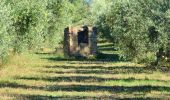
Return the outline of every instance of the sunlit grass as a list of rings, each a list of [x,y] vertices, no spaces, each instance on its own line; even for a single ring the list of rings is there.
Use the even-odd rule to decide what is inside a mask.
[[[128,98],[131,99],[136,98],[141,99],[170,98],[170,80],[169,73],[149,69],[145,67],[145,65],[122,61],[113,61],[95,60],[93,61],[89,60],[85,60],[79,61],[75,59],[65,59],[61,53],[58,57],[58,54],[45,53],[39,54],[29,54],[27,53],[25,54],[11,57],[8,63],[1,68],[0,73],[0,99],[9,100],[14,99],[18,100],[19,99],[32,99],[36,100],[43,99],[43,100],[50,99],[70,99],[68,98],[75,99],[111,99],[115,98],[120,99]],[[104,48],[109,48],[108,46]]]

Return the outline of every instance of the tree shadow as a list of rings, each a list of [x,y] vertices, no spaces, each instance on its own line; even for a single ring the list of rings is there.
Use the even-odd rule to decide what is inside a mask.
[[[141,73],[139,74],[144,73],[151,74],[152,72],[147,71],[149,72],[136,72],[132,70],[129,71],[129,72],[125,70],[123,71],[112,71],[98,70],[77,70],[73,71],[39,71],[43,73],[54,74],[101,74],[99,75],[107,74],[105,75],[110,74],[128,74],[132,73],[134,74],[138,74]]]
[[[36,95],[16,94],[12,94],[7,96],[15,97],[15,99],[20,100],[59,100],[57,99],[62,100],[60,99],[65,100],[108,100],[117,99],[115,100],[119,99],[122,100],[120,99],[133,100],[156,100],[159,98],[149,97],[131,97],[127,98],[129,97],[123,98],[121,96],[121,98],[118,96],[50,96]]]
[[[118,54],[110,54],[100,53],[100,51],[97,55],[96,60],[110,61],[122,61],[124,60],[120,60],[120,58]]]
[[[160,82],[168,83],[169,81],[158,80],[150,79],[143,79],[127,78],[120,78],[122,79],[118,78],[108,78],[104,77],[92,76],[57,76],[49,77],[51,76],[41,77],[33,77],[35,76],[28,77],[24,76],[26,77],[21,77],[17,76],[19,77],[15,77],[15,79],[24,80],[34,80],[39,81],[39,80],[43,81],[54,82],[85,82],[83,83],[88,82],[100,82],[113,81],[117,81],[130,82],[141,81]]]
[[[102,51],[116,51],[116,49],[112,47],[107,47],[109,48],[100,48],[97,50]]]
[[[0,82],[0,88],[3,88],[8,87],[12,88],[25,87],[24,85],[20,85],[14,82],[4,81],[2,82]]]
[[[105,86],[89,85],[53,85],[51,86],[47,86],[47,91],[72,91],[84,92],[84,91],[88,92],[93,91],[106,91],[112,93],[118,93],[127,92],[125,93],[129,94],[137,92],[143,92],[147,93],[153,91],[166,92],[164,91],[169,92],[170,92],[170,87],[162,86],[153,86],[149,85],[141,86]]]
[[[70,61],[68,62],[75,61],[92,61],[90,62],[95,61],[99,61],[103,62],[101,61],[106,62],[112,62],[123,61],[125,61],[118,58],[120,58],[118,54],[110,54],[98,53],[95,59],[82,58],[76,57],[69,58],[59,57],[49,57],[43,58],[41,59],[46,59],[50,61]]]
[[[126,92],[127,94],[131,94],[137,92],[150,93],[152,91],[166,92],[170,92],[170,87],[166,86],[153,86],[149,85],[133,86],[111,86],[95,85],[48,85],[44,87],[31,86],[15,84],[14,86],[14,83],[11,87],[11,84],[7,84],[9,85],[6,85],[0,88],[8,87],[13,88],[31,89],[42,90],[53,92],[58,91],[65,91],[69,92],[73,91],[82,92],[87,91],[85,92],[106,91],[112,93],[119,93]],[[130,79],[126,81],[131,81]],[[122,78],[121,80],[123,80]]]
[[[149,93],[152,91],[166,92],[170,92],[170,87],[166,86],[153,86],[149,85],[133,86],[115,86],[91,85],[49,85],[40,87],[38,86],[33,86],[21,85],[16,83],[8,82],[1,82],[0,84],[0,88],[6,88],[4,87],[14,88],[29,89],[41,90],[46,91],[52,92],[59,91],[65,91],[70,92],[74,91],[79,92],[92,92],[106,91],[112,93],[112,94],[117,93],[123,93],[123,92],[127,94],[132,94],[138,92]],[[97,97],[89,96],[51,96],[41,95],[19,94],[6,94],[8,95],[17,98],[15,99],[38,100],[36,99],[40,100],[63,99],[120,99],[123,97],[119,96],[95,96]],[[125,99],[135,100],[135,99],[139,100],[140,99],[157,99],[153,97],[149,97],[145,98],[145,97],[130,96],[123,99]],[[127,81],[127,82],[135,80],[133,79],[119,79],[122,80]]]
[[[29,89],[44,89],[44,87],[43,87],[29,86],[20,84],[13,82],[3,81],[5,82],[0,82],[0,88],[16,88]]]
[[[123,66],[115,67],[111,67],[95,66],[45,66],[45,69],[47,69],[39,72],[50,73],[56,73],[60,74],[69,73],[84,74],[130,74],[134,73],[138,74],[141,73],[152,74],[153,72],[152,70],[148,70],[148,68],[146,67],[132,67],[134,66],[130,67]],[[48,69],[59,69],[57,68],[64,69],[68,69],[66,73],[66,71],[60,71],[62,70],[58,71],[54,70],[52,71],[48,71]],[[68,70],[71,69],[71,71]]]
[[[108,79],[110,78],[103,78],[92,76],[57,76],[59,77],[55,76],[57,77],[16,77],[16,79],[23,80],[39,80],[53,82],[76,82],[74,81],[79,82],[102,82],[108,80],[116,80],[113,78]]]
[[[36,86],[32,86],[22,85],[17,83],[9,82],[5,81],[7,82],[1,82],[0,84],[0,88],[8,87],[11,88],[15,88],[32,89],[36,89],[50,91],[75,91],[79,92],[90,91],[107,91],[113,93],[118,93],[125,92],[129,93],[138,92],[146,92],[155,91],[166,92],[164,91],[170,92],[170,87],[166,86],[153,86],[149,85],[133,86],[115,86],[91,85],[48,85],[44,87]],[[68,77],[48,77],[44,78],[32,77],[19,77],[16,79],[33,80],[38,80],[49,81],[53,81],[57,82],[62,81],[63,83],[63,79],[65,81],[74,81],[72,80],[79,82],[83,82],[87,80],[85,79],[91,80],[95,80],[99,82],[112,80],[117,81],[131,82],[136,81],[144,81],[147,79],[139,79],[129,78],[125,79],[109,78],[103,78],[92,76],[72,76]],[[169,82],[168,81],[156,80],[146,80],[149,81],[165,82]]]
[[[41,55],[52,55],[56,53],[51,52],[49,53],[37,52],[34,54]]]

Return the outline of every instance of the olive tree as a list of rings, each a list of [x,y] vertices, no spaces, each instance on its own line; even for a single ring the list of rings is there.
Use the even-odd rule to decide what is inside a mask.
[[[11,25],[12,27],[11,13],[11,9],[9,5],[6,5],[4,0],[0,0],[0,17],[1,15],[0,22],[0,63],[2,63],[2,62],[8,54],[9,48],[11,43],[12,33],[11,35],[12,31],[12,29]]]
[[[27,1],[23,0],[17,0],[13,1],[11,0],[11,2],[10,3],[13,10],[12,11],[12,15],[14,24],[13,25],[15,29],[15,38],[13,39],[13,43],[14,51],[17,52],[21,52],[25,50],[30,50],[39,48],[42,44],[44,36],[44,31],[46,27],[46,23],[48,19],[48,13],[46,10],[46,0],[31,0]]]
[[[113,0],[115,1],[111,1],[111,6],[109,10],[105,10],[105,12],[98,17],[97,25],[98,25],[99,30],[103,33],[102,36],[104,36],[112,41],[117,47],[121,52],[121,57],[122,57],[128,60],[133,60],[137,62],[151,62],[156,60],[156,54],[159,50],[161,48],[167,48],[168,38],[168,31],[167,24],[168,20],[165,16],[167,11],[168,11],[170,5],[168,0],[149,0],[151,1],[146,0],[140,1],[142,0]],[[107,7],[110,6],[109,4]]]

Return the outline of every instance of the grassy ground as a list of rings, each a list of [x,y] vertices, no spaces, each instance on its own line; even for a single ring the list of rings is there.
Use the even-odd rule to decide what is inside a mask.
[[[22,57],[20,56],[11,57],[9,64],[3,66],[0,70],[0,100],[14,100],[40,100],[63,99],[116,99],[154,99],[170,99],[170,74],[165,72],[155,71],[148,70],[144,65],[135,64],[130,62],[124,62],[118,60],[118,52],[114,51],[114,47],[110,44],[99,44],[99,50],[103,52],[98,58],[97,60],[84,60],[79,61],[74,59],[71,60],[65,59],[58,55],[54,54],[45,53],[33,54],[32,55],[28,54],[23,55]]]

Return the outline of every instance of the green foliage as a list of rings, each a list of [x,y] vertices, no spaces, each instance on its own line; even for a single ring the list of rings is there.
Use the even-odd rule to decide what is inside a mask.
[[[12,28],[11,27],[12,23],[11,18],[11,9],[9,5],[5,5],[5,1],[3,0],[1,0],[0,3],[0,17],[1,15],[0,22],[0,63],[2,63],[2,62],[8,54],[9,48],[11,41]]]
[[[33,51],[41,49],[39,48],[49,47],[56,48],[63,39],[63,29],[69,26],[82,25],[97,25],[99,30],[101,38],[105,37],[109,40],[113,42],[121,52],[121,57],[122,57],[128,60],[133,60],[139,62],[154,61],[156,57],[156,53],[160,48],[164,48],[165,51],[168,47],[168,40],[170,37],[170,1],[168,0],[130,0],[93,0],[89,3],[85,0],[1,0],[0,7],[0,17],[1,15],[0,24],[0,43],[1,41],[0,50],[0,59],[4,58],[10,51],[17,53],[21,53],[25,51]]]
[[[129,60],[133,60],[138,62],[145,61],[148,59],[148,55],[149,53],[149,58],[151,62],[155,60],[156,52],[160,49],[158,48],[162,48],[166,49],[167,47],[169,30],[167,14],[169,8],[170,10],[170,4],[168,0],[149,0],[151,1],[145,0],[142,1],[138,0],[114,0],[109,3],[107,7],[110,10],[105,10],[98,18],[97,24],[99,29],[102,33],[102,37],[103,36],[109,39],[114,43],[115,43],[121,52],[122,57]],[[152,54],[152,58],[150,54]]]
[[[107,13],[110,9],[110,1],[108,0],[92,0],[91,4],[90,5],[90,13],[89,18],[90,20],[92,25],[96,24],[96,23],[99,19],[98,20],[99,16],[101,19],[101,15],[102,17],[105,13],[106,15],[106,11]],[[101,20],[101,24],[102,22],[104,20]]]
[[[58,45],[63,39],[63,29],[69,26],[74,25],[87,24],[84,22],[87,22],[88,4],[83,0],[78,0],[74,1],[70,0],[0,0],[0,17],[1,15],[0,24],[0,55],[0,59],[4,58],[9,52],[9,50],[15,53],[22,53],[28,51],[36,51],[41,49],[42,48],[47,47],[56,48]]]
[[[62,42],[63,36],[63,29],[67,27],[67,25],[71,23],[70,20],[71,22],[70,14],[69,14],[71,10],[72,6],[67,0],[48,0],[47,5],[47,10],[49,14],[48,19],[47,25],[48,24],[47,28],[46,32],[47,30],[47,35],[45,39],[45,42],[46,40],[47,44],[50,44],[50,47],[54,47],[58,46],[58,44],[61,40]]]
[[[89,4],[85,1],[87,0],[69,0],[69,4],[68,2],[66,6],[68,7],[64,10],[66,10],[65,13],[66,13],[68,18],[70,19],[69,24],[70,25],[74,26],[77,25],[86,25],[90,24],[90,21],[88,17],[90,16],[90,11]]]
[[[45,35],[44,31],[46,27],[48,18],[48,13],[46,9],[46,1],[38,0],[31,0],[27,1],[23,0],[22,1],[18,0],[19,1],[15,0],[10,2],[11,6],[13,9],[12,17],[13,17],[14,26],[15,30],[15,35],[14,33],[15,38],[13,40],[14,51],[19,53],[26,50],[30,50],[39,48],[42,44],[44,40],[44,35]]]
[[[74,6],[74,10],[72,14],[73,17],[72,24],[82,25],[86,25],[89,24],[88,16],[89,14],[89,7],[87,3],[86,4],[85,0],[75,0],[72,2]]]
[[[47,34],[48,32],[47,37],[46,39],[48,43],[49,43],[51,47],[57,47],[59,43],[63,40],[63,29],[69,26],[81,25],[86,24],[84,25],[88,24],[87,15],[88,17],[88,4],[83,0],[59,0],[61,1],[53,0],[48,0],[47,11],[48,9],[49,15],[48,25]]]

